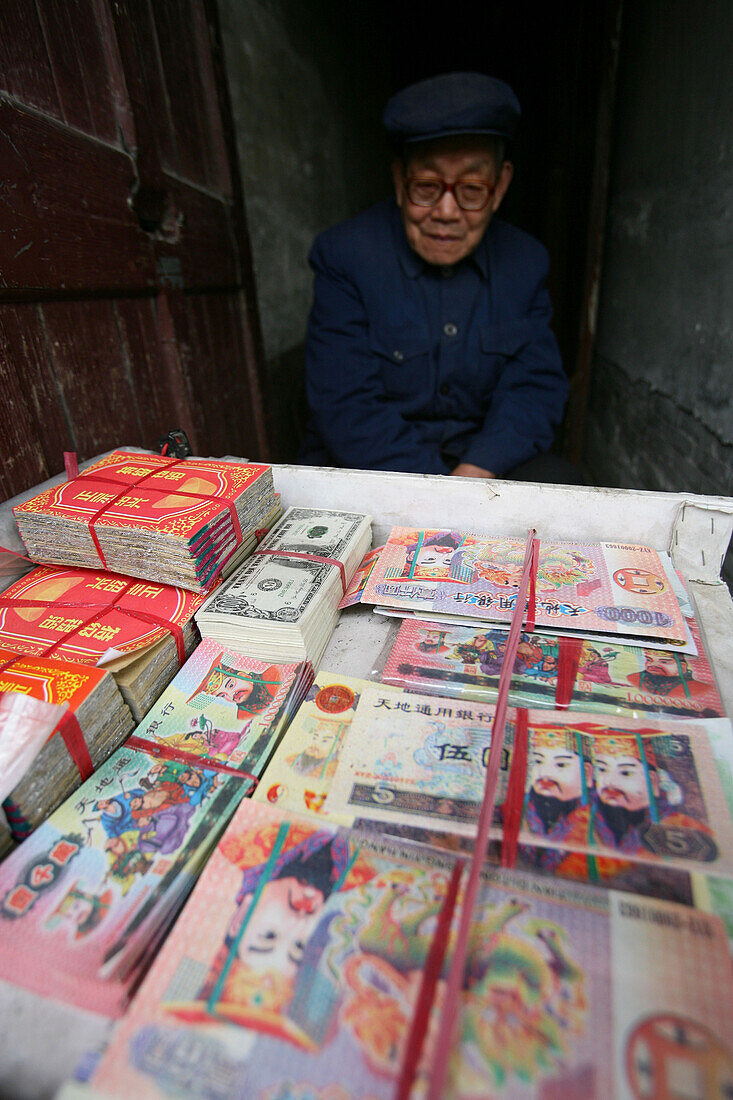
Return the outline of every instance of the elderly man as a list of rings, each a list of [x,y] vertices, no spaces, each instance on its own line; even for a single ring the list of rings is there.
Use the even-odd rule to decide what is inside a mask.
[[[567,397],[567,381],[550,326],[551,307],[545,284],[548,266],[546,250],[536,240],[495,217],[512,178],[513,167],[505,152],[520,115],[519,103],[508,85],[481,74],[451,73],[403,89],[387,103],[384,123],[398,150],[393,165],[395,197],[318,236],[309,258],[316,278],[306,351],[306,380],[311,419],[300,457],[304,463],[490,478],[509,477],[531,480],[576,480],[570,466],[547,455]]]

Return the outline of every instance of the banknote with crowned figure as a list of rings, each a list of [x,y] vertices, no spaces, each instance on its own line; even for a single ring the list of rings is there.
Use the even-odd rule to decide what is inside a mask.
[[[726,795],[726,777],[731,769],[730,726],[726,719],[685,720],[573,714],[562,711],[524,711],[529,726],[519,842],[558,851],[558,863],[571,851],[715,873],[733,878],[733,814]],[[411,694],[395,698],[372,684],[364,689],[324,805],[329,813],[346,813],[473,836],[482,798],[492,731],[493,706]],[[519,711],[509,711],[491,836],[500,839]]]

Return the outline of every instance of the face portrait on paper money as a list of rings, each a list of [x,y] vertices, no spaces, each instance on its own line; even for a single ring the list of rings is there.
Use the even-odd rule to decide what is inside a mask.
[[[648,779],[642,762],[629,753],[620,752],[616,755],[606,753],[597,755],[595,760],[594,781],[599,800],[605,806],[625,808],[632,812],[649,808],[651,797],[659,797],[659,775],[655,768],[649,768]],[[681,791],[676,796],[681,801]]]
[[[588,810],[588,785],[590,777],[589,765],[583,758],[580,739],[574,731],[549,725],[532,728],[530,735],[528,766],[528,789],[526,797],[525,820],[530,832],[560,839],[580,830],[586,825]]]
[[[266,1011],[279,1013],[285,1010],[293,994],[298,973],[308,944],[338,878],[337,868],[342,853],[334,851],[333,838],[327,834],[314,834],[282,855],[264,883],[265,863],[246,868],[223,944],[203,985],[199,999],[207,1001],[213,1010],[224,1005],[228,1014]]]
[[[310,724],[308,742],[303,750],[286,758],[291,771],[296,775],[321,778],[334,773],[338,757],[336,750],[338,746],[343,723],[323,719]]]
[[[709,685],[696,680],[684,654],[649,649],[644,651],[644,668],[639,672],[633,673],[627,677],[629,683],[643,691],[656,695],[677,698],[694,697],[709,692]]]
[[[672,855],[679,858],[711,859],[715,851],[689,736],[643,735],[609,728],[595,736],[583,738],[586,753],[592,764],[592,817],[589,840],[594,845],[632,854],[647,852],[657,855]]]
[[[407,545],[405,549],[406,559],[402,574],[403,578],[430,580],[449,579],[451,575],[451,568],[454,556],[458,551],[463,538],[455,532],[443,531],[425,535],[423,539]]]
[[[219,699],[236,705],[238,718],[242,718],[263,712],[272,701],[281,685],[281,672],[278,666],[273,665],[265,669],[263,673],[240,670],[228,664],[222,652],[212,663],[207,673],[194,692],[187,700],[188,705],[203,711],[212,699]]]

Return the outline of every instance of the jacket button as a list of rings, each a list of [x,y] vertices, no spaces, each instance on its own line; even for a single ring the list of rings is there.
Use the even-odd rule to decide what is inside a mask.
[[[445,382],[440,385],[439,389],[439,393],[444,396],[448,395],[451,387],[448,383]]]
[[[404,353],[400,350],[393,350],[393,356],[394,360],[401,363],[404,359]]]
[[[444,334],[449,337],[453,337],[457,335],[458,331],[457,327],[454,323],[448,322],[443,327]]]

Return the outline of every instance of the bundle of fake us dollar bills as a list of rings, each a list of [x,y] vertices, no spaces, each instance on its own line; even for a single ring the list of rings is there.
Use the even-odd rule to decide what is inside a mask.
[[[338,618],[338,605],[349,582],[371,542],[371,517],[360,513],[304,508],[290,508],[276,528],[267,536],[253,556],[207,602],[196,617],[202,635],[261,659],[287,661],[307,659],[317,666]]]

